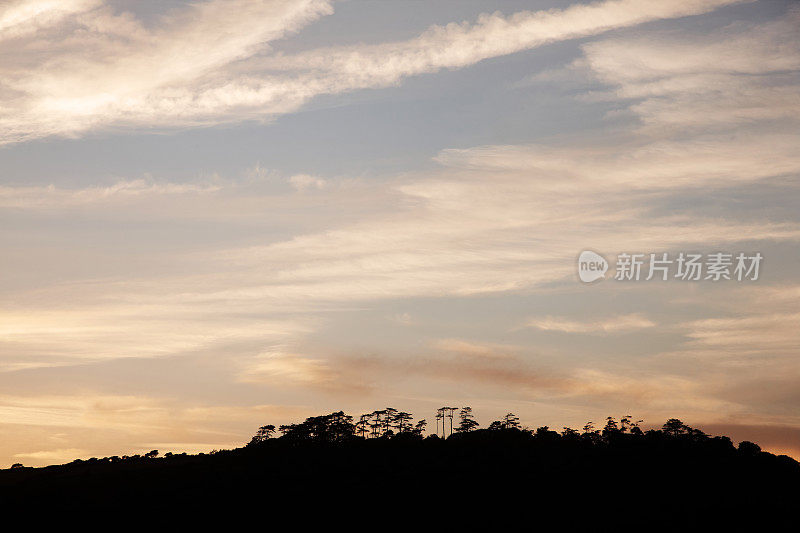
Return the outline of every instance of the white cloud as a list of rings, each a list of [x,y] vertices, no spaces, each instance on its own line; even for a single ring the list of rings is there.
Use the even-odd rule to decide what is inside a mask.
[[[800,95],[796,75],[800,67],[800,9],[791,9],[781,19],[753,26],[742,25],[730,27],[704,35],[666,35],[644,38],[621,38],[602,40],[584,45],[585,57],[577,64],[582,68],[588,68],[599,80],[612,87],[611,98],[633,99],[631,109],[641,120],[647,132],[663,134],[665,128],[686,132],[689,127],[704,131],[719,129],[730,132],[730,126],[768,120],[797,122],[800,118]]]
[[[528,321],[527,326],[546,331],[553,331],[569,333],[594,334],[610,334],[627,332],[656,327],[655,323],[640,314],[628,314],[624,315],[610,316],[601,320],[589,321],[577,321],[562,317],[555,317],[535,318]]]
[[[671,211],[654,211],[652,202],[697,193],[696,187],[728,187],[800,172],[795,134],[744,129],[739,134],[689,134],[679,138],[621,133],[610,140],[534,146],[495,146],[443,151],[438,158],[442,169],[379,182],[354,181],[338,187],[316,176],[296,175],[288,181],[302,189],[316,188],[316,194],[271,194],[232,182],[218,181],[196,186],[140,181],[69,191],[56,188],[1,188],[1,205],[29,206],[33,216],[49,214],[59,204],[81,206],[84,217],[105,205],[119,206],[124,199],[147,198],[147,212],[134,209],[129,215],[150,220],[158,209],[189,213],[192,220],[230,223],[243,213],[267,223],[294,228],[292,236],[266,239],[259,233],[226,245],[215,242],[186,254],[170,256],[171,270],[119,280],[82,278],[47,289],[48,297],[71,302],[71,309],[9,304],[3,311],[4,345],[8,368],[20,368],[25,356],[52,354],[51,365],[72,359],[162,355],[200,349],[226,339],[259,337],[265,345],[296,340],[315,327],[315,314],[326,307],[407,297],[441,297],[536,290],[550,283],[574,279],[574,255],[588,246],[611,253],[627,250],[653,251],[692,246],[717,246],[744,241],[797,241],[800,237],[800,223],[794,220],[751,219],[681,209],[679,201]],[[544,325],[552,329],[580,331],[613,331],[614,324],[581,324],[567,318]],[[645,59],[630,52],[618,58],[615,72],[625,72],[624,64]],[[259,166],[251,171],[252,183],[270,174]],[[170,202],[154,206],[153,197],[169,196]],[[742,29],[747,36],[760,35],[760,27]],[[289,310],[295,314],[284,321],[273,318]],[[722,101],[731,96],[722,87],[716,97]],[[762,66],[763,75],[782,76]],[[22,293],[7,301],[26,302]],[[83,251],[90,260],[96,252],[89,248]],[[603,46],[592,51],[599,60]],[[739,58],[744,65],[759,63]],[[42,302],[40,292],[31,301]],[[627,326],[645,326],[643,320]]]
[[[3,82],[0,88],[0,125],[4,131],[0,142],[14,142],[53,134],[72,135],[111,125],[165,126],[227,121],[238,106],[247,105],[246,98],[232,86],[246,84],[244,77],[233,84],[225,82],[224,67],[265,49],[267,43],[286,36],[332,10],[327,0],[213,0],[193,5],[162,18],[155,29],[146,28],[128,13],[115,14],[107,5],[85,11],[77,10],[58,24],[27,38],[23,36],[0,43],[17,51],[0,66]]]
[[[757,312],[750,312],[744,315],[702,319],[683,324],[688,341],[672,354],[676,355],[728,360],[735,360],[782,357],[795,358],[800,344],[800,332],[797,327],[800,316],[800,312],[776,313],[770,307]],[[753,309],[752,303],[748,308]]]
[[[92,204],[105,204],[134,199],[141,199],[146,200],[154,196],[165,195],[177,195],[210,193],[219,191],[221,186],[217,184],[209,184],[156,182],[152,180],[142,179],[134,180],[121,180],[109,186],[99,186],[76,189],[68,189],[57,187],[52,184],[47,186],[19,187],[0,186],[0,207],[29,208],[42,208],[84,206]]]
[[[457,169],[516,172],[536,180],[536,186],[549,192],[579,192],[588,193],[605,189],[610,186],[630,189],[651,190],[674,189],[713,185],[729,185],[800,172],[800,156],[796,151],[797,135],[788,133],[742,131],[724,136],[716,135],[705,135],[679,139],[659,139],[619,136],[593,144],[576,146],[489,146],[443,151],[436,157],[439,162]]]
[[[316,386],[324,386],[330,384],[333,380],[334,376],[326,360],[278,351],[271,351],[257,356],[248,360],[245,367],[240,376],[241,380],[245,382],[271,382],[277,384]]]
[[[151,297],[138,294],[130,285],[123,290],[108,283],[102,283],[95,287],[85,284],[68,288],[71,304],[69,308],[51,307],[45,310],[25,306],[0,312],[0,358],[4,363],[0,369],[10,371],[19,369],[20,365],[57,366],[69,361],[76,363],[132,357],[144,358],[179,354],[216,347],[220,349],[227,342],[251,341],[265,344],[298,337],[308,332],[314,320],[268,319],[263,316],[239,317],[242,306],[220,302],[207,306],[155,305]],[[179,299],[179,295],[160,283],[161,290]],[[113,295],[117,302],[109,305],[106,297]]]
[[[434,342],[433,347],[439,350],[475,357],[495,359],[493,358],[498,358],[502,359],[509,358],[514,354],[519,351],[520,348],[516,346],[487,343],[479,343],[455,339],[442,339]]]
[[[80,395],[0,396],[0,413],[4,424],[55,426],[62,427],[113,427],[123,429],[140,424],[144,419],[156,424],[162,423],[165,412],[164,406],[155,400],[146,397],[96,394],[98,395]]]
[[[33,33],[39,30],[53,26],[69,16],[88,11],[101,4],[103,0],[20,0],[10,2],[0,8],[0,42]]]
[[[115,14],[109,7],[79,2],[66,9],[43,3],[22,4],[6,11],[5,23],[16,37],[0,44],[17,52],[0,67],[0,143],[18,142],[50,135],[76,135],[113,126],[171,128],[267,118],[271,115],[292,112],[316,95],[394,84],[404,77],[449,68],[461,68],[485,59],[525,50],[551,42],[595,34],[648,21],[703,13],[739,0],[614,0],[586,5],[579,4],[560,11],[520,12],[507,17],[497,14],[481,16],[477,22],[433,27],[410,41],[342,48],[325,48],[291,56],[265,56],[268,42],[281,38],[333,11],[327,0],[213,0],[170,14],[154,29],[146,28],[128,13]],[[45,30],[30,34],[29,27],[46,19]]]
[[[292,186],[297,190],[301,192],[316,189],[322,189],[326,187],[327,183],[325,179],[305,174],[296,174],[298,175],[291,176],[289,180]]]

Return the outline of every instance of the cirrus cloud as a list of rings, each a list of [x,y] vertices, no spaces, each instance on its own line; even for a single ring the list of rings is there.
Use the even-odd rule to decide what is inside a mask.
[[[38,1],[15,3],[0,11],[0,28],[5,27],[0,46],[15,50],[0,65],[0,143],[14,143],[52,135],[73,136],[110,128],[165,129],[209,125],[255,119],[260,120],[295,111],[315,96],[391,85],[406,77],[449,68],[463,68],[485,59],[514,53],[557,41],[596,34],[649,21],[700,14],[742,0],[610,0],[558,10],[482,15],[476,22],[432,27],[417,37],[406,41],[342,48],[324,48],[295,55],[270,54],[269,44],[296,32],[334,10],[329,0],[209,0],[162,16],[155,27],[147,27],[129,13],[119,13],[103,3],[74,1],[62,4]]]

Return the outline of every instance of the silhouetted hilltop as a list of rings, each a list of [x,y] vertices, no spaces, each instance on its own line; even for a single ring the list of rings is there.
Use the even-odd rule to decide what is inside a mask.
[[[308,419],[301,423],[279,427],[279,438],[273,425],[263,426],[245,447],[206,454],[169,454],[159,458],[157,450],[142,456],[78,460],[65,465],[36,468],[18,467],[0,471],[0,499],[11,509],[34,503],[43,507],[95,510],[122,510],[144,501],[148,510],[245,509],[279,512],[300,506],[321,511],[343,505],[391,505],[400,516],[426,506],[467,507],[468,514],[490,516],[517,508],[550,516],[566,511],[565,520],[600,514],[619,522],[664,513],[678,513],[682,520],[728,520],[732,517],[765,513],[774,518],[795,510],[800,497],[800,464],[789,457],[762,452],[757,445],[746,441],[735,446],[728,437],[711,437],[672,418],[659,430],[643,431],[626,416],[618,423],[610,417],[603,429],[594,429],[590,423],[580,431],[566,428],[559,433],[543,426],[534,430],[523,429],[512,413],[483,430],[463,408],[459,423],[453,427],[453,412],[445,411],[436,423],[447,437],[423,436],[424,423],[411,424],[407,414],[391,410],[376,411],[356,421],[341,412]]]

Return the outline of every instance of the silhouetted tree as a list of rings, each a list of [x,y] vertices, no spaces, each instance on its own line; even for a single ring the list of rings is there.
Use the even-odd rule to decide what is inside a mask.
[[[278,429],[281,433],[283,438],[284,437],[288,434],[292,434],[294,432],[299,430],[299,424],[287,424],[285,425],[280,425]]]
[[[411,421],[413,417],[410,413],[402,412],[397,412],[394,418],[395,428],[397,431],[397,433],[404,433],[410,431],[412,427]]]
[[[391,428],[395,425],[398,412],[396,408],[387,407],[383,412],[383,418],[382,435],[388,435],[392,433],[392,429]]]
[[[453,424],[454,412],[459,408],[455,407],[446,407],[444,408],[448,411],[446,415],[450,422],[450,433],[452,436],[453,430]]]
[[[606,418],[607,422],[602,431],[603,436],[607,436],[610,434],[619,432],[619,428],[616,421],[613,417],[610,416]]]
[[[355,425],[355,431],[361,438],[366,438],[369,430],[370,419],[371,415],[369,414],[364,414],[360,416],[359,421]]]
[[[600,430],[595,429],[594,424],[591,420],[583,426],[582,430],[583,432],[581,436],[584,441],[594,444],[601,443]]]
[[[289,440],[295,440],[299,441],[308,440],[330,442],[342,442],[354,436],[355,432],[355,426],[352,422],[352,416],[347,415],[340,411],[326,415],[307,418],[303,423],[299,424],[282,425],[279,429],[283,434],[281,438]]]
[[[341,411],[330,414],[323,421],[323,427],[326,434],[324,440],[333,441],[340,441],[347,440],[353,436],[355,429],[352,416],[347,415]]]
[[[691,428],[687,426],[680,420],[675,418],[670,418],[662,427],[662,432],[669,436],[676,437],[690,433]]]
[[[421,436],[424,432],[427,425],[427,421],[424,419],[420,419],[415,425],[413,431],[416,435]]]
[[[511,413],[507,413],[503,419],[503,429],[519,429],[520,427],[519,418],[515,414]]]
[[[438,423],[441,419],[442,431],[442,438],[447,438],[446,427],[447,423],[447,419],[449,419],[450,429],[450,434],[454,433],[453,432],[453,422],[454,412],[459,408],[453,407],[449,407],[445,406],[438,409],[436,414],[437,426],[437,433],[438,431]]]
[[[761,451],[760,446],[752,442],[748,441],[743,441],[739,443],[738,448],[739,452],[749,455],[758,455]]]
[[[577,430],[567,427],[563,427],[561,434],[562,438],[567,439],[571,441],[576,441],[580,438],[580,434]]]
[[[370,438],[376,438],[380,437],[382,433],[383,421],[383,411],[374,411],[371,415],[369,426],[370,428]]]
[[[276,426],[270,424],[268,425],[261,426],[251,440],[249,444],[256,444],[270,439],[276,430]]]
[[[639,429],[639,424],[643,422],[643,420],[632,421],[632,415],[624,415],[620,420],[620,432],[625,433],[629,433],[637,435],[641,435],[643,434],[640,428]]]
[[[542,439],[554,439],[559,437],[558,433],[550,430],[548,426],[542,426],[537,428],[534,434],[537,438]]]
[[[460,422],[456,429],[457,432],[464,433],[472,431],[480,425],[475,419],[473,415],[471,407],[465,407],[460,410],[459,416]]]
[[[721,515],[739,518],[749,511],[765,523],[766,517],[796,512],[800,464],[788,457],[761,452],[757,444],[742,441],[737,450],[726,437],[709,437],[673,418],[663,428],[636,434],[631,416],[623,416],[615,428],[608,418],[598,432],[590,422],[582,431],[565,427],[560,434],[543,425],[532,432],[519,431],[519,419],[511,413],[492,423],[489,430],[474,430],[469,408],[459,410],[458,439],[431,435],[423,441],[424,419],[414,424],[410,414],[399,411],[387,418],[387,410],[356,416],[357,423],[340,411],[281,426],[281,439],[272,438],[268,445],[191,455],[167,453],[161,461],[153,451],[140,458],[84,460],[41,469],[25,468],[18,462],[9,470],[0,469],[0,502],[17,513],[20,502],[30,501],[38,510],[87,509],[119,509],[120,516],[162,508],[204,518],[210,509],[235,514],[237,509],[256,508],[266,502],[283,513],[294,513],[293,502],[305,506],[296,519],[305,522],[315,514],[336,518],[347,505],[359,501],[358,520],[381,524],[392,516],[406,516],[406,507],[394,503],[408,498],[411,505],[431,503],[446,513],[442,494],[471,494],[474,498],[460,500],[460,517],[470,520],[487,505],[496,522],[521,502],[533,502],[550,515],[565,517],[563,523],[585,523],[581,509],[607,523],[648,529],[648,519],[663,517],[664,509],[678,509],[682,514],[673,522],[713,531],[738,528],[717,527]],[[363,442],[375,420],[379,439]],[[697,521],[706,512],[711,527]],[[276,429],[258,433],[257,438],[267,438]],[[443,427],[449,416],[443,411]],[[394,420],[387,430],[386,419]],[[433,481],[425,479],[433,471]]]

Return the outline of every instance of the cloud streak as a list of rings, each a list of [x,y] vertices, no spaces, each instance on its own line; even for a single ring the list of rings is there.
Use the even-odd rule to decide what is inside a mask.
[[[656,326],[654,322],[638,314],[629,314],[605,318],[604,320],[583,322],[568,319],[561,317],[547,317],[543,319],[531,319],[526,326],[546,331],[551,331],[567,333],[596,334],[608,334],[621,333],[649,328]]]
[[[60,7],[48,2],[19,3],[5,9],[0,24],[6,24],[6,38],[0,45],[19,51],[0,64],[0,143],[14,143],[52,135],[75,136],[91,131],[115,128],[179,128],[256,119],[292,112],[317,95],[393,85],[405,77],[441,70],[466,67],[482,60],[526,50],[552,42],[596,34],[649,21],[704,13],[739,0],[611,0],[559,10],[517,13],[506,17],[499,14],[483,15],[475,22],[432,27],[413,40],[343,48],[325,48],[294,55],[269,55],[268,43],[286,37],[332,11],[331,3],[323,0],[208,1],[162,17],[155,29],[148,28],[128,13],[115,13],[110,7],[92,2],[72,2]]]
[[[97,186],[70,190],[53,185],[34,187],[16,187],[0,186],[0,207],[24,209],[63,208],[96,204],[110,204],[165,195],[171,196],[217,192],[221,189],[221,185],[205,184],[157,182],[145,179],[121,180],[109,186]]]

